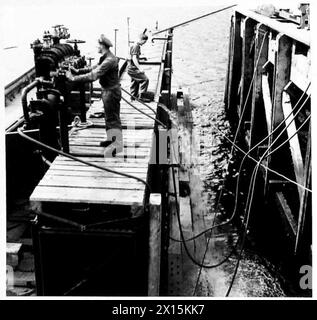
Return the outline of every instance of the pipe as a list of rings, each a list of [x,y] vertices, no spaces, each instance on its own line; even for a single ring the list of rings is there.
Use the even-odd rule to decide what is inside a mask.
[[[153,44],[155,40],[164,40],[164,41],[168,40],[168,38],[162,37],[153,37],[151,40],[151,41]]]
[[[30,119],[28,111],[27,98],[27,94],[40,83],[40,79],[36,79],[28,85],[22,90],[22,95],[21,99],[22,103],[23,113],[24,118],[26,127],[27,127],[30,121]]]
[[[152,36],[168,31],[169,29],[173,29],[182,26],[184,26],[192,22],[206,17],[220,12],[231,8],[237,6],[237,4],[235,4],[223,8],[200,16],[186,21],[169,27],[153,33]]]

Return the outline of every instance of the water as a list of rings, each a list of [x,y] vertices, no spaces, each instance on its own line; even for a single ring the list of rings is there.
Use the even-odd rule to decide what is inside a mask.
[[[212,123],[225,133],[230,134],[230,129],[225,117],[223,100],[227,62],[229,29],[232,9],[175,30],[174,34],[173,57],[173,87],[189,89],[193,108],[194,127],[200,137],[205,137],[200,146],[199,167],[200,177],[203,182],[201,189],[201,197],[198,201],[204,209],[206,225],[211,226],[215,212],[215,196],[225,177],[225,170],[228,164],[229,146],[225,145],[222,136],[209,125]],[[34,5],[26,4],[15,8],[8,6],[2,10],[1,23],[6,26],[6,33],[2,34],[3,47],[15,45],[25,53],[19,55],[20,68],[29,61],[33,54],[28,45],[35,39],[42,36],[42,32],[52,25],[61,23],[69,27],[72,37],[87,40],[86,44],[80,46],[82,53],[89,56],[97,57],[96,48],[96,39],[102,32],[114,42],[114,28],[118,28],[117,56],[127,56],[128,50],[127,42],[128,38],[126,17],[130,16],[130,36],[132,40],[146,28],[154,31],[156,22],[163,28],[214,10],[214,7],[171,7],[167,9],[163,7],[132,7],[116,5],[110,7],[105,4],[94,7],[79,4],[75,7],[67,3],[60,7],[58,3],[41,5],[33,1]],[[246,251],[243,256],[231,296],[284,296],[277,280],[264,266],[256,254]],[[195,294],[200,295],[225,296],[236,262],[236,254],[227,263],[216,269],[203,270]],[[237,238],[237,230],[230,226],[217,232],[216,238],[211,241],[210,246],[212,253],[207,255],[206,264],[221,260],[230,251]],[[7,77],[17,72],[12,61],[12,55],[6,53],[5,70]],[[221,205],[218,211],[220,219],[224,214]],[[193,294],[192,288],[186,294]]]
[[[222,205],[217,210],[216,203],[216,196],[224,181],[228,164],[231,146],[227,145],[220,133],[211,127],[211,123],[227,135],[231,134],[228,121],[225,116],[223,103],[228,54],[229,32],[232,11],[230,10],[194,23],[186,27],[175,30],[174,36],[173,52],[174,56],[173,63],[174,75],[173,86],[189,90],[193,109],[194,128],[200,141],[200,154],[198,162],[200,177],[203,182],[203,186],[192,184],[191,188],[201,188],[201,198],[197,199],[197,203],[204,212],[206,226],[211,227],[215,213],[217,213],[217,224],[224,217],[230,216],[232,212],[224,212]],[[238,271],[230,296],[267,297],[285,296],[276,274],[272,274],[263,263],[263,259],[250,250],[246,249],[243,254]],[[214,269],[203,269],[196,290],[189,289],[186,293],[202,296],[208,295],[213,296],[225,296],[237,261],[236,252],[226,263]],[[221,261],[231,252],[238,237],[238,232],[234,226],[228,226],[214,232],[205,261],[206,266]]]

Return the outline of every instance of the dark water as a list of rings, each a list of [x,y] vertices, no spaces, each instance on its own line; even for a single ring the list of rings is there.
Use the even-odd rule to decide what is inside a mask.
[[[212,225],[215,214],[217,215],[216,222],[222,221],[232,214],[224,210],[222,200],[217,208],[217,197],[226,177],[231,147],[224,140],[221,134],[210,125],[213,124],[224,133],[231,136],[230,127],[225,115],[223,102],[227,64],[230,20],[233,11],[229,10],[174,31],[173,62],[173,83],[175,87],[189,90],[193,109],[194,127],[199,140],[199,157],[197,165],[203,185],[192,185],[191,188],[201,188],[201,198],[197,199],[197,205],[200,205],[204,213],[205,223],[208,228]],[[267,297],[274,297],[285,296],[279,281],[279,275],[274,273],[266,267],[263,258],[246,247],[242,255],[238,271],[230,296]],[[225,296],[237,262],[238,252],[235,252],[227,262],[214,269],[202,269],[198,285],[193,294],[203,296]],[[229,254],[238,238],[238,230],[234,225],[229,225],[224,228],[218,229],[214,232],[209,244],[208,251],[206,255],[205,264],[213,264],[220,261]],[[233,202],[233,197],[225,190],[223,200]]]

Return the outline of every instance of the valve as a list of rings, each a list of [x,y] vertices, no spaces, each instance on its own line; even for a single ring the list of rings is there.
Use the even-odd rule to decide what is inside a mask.
[[[77,44],[81,43],[85,43],[86,41],[75,39],[70,39],[72,40],[67,40],[66,43],[69,43],[74,44],[74,48],[75,54],[79,56],[80,54],[80,50],[79,52]]]

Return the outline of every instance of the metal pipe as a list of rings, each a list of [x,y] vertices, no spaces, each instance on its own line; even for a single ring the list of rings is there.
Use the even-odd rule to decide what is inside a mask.
[[[130,56],[130,27],[129,20],[130,22],[130,17],[127,17],[127,21],[128,33],[128,53]]]
[[[218,10],[208,13],[203,15],[186,21],[175,25],[162,30],[156,32],[152,34],[153,36],[169,30],[169,29],[173,29],[182,26],[187,25],[187,24],[192,22],[206,17],[220,12],[231,8],[235,6],[237,6],[237,4],[234,4]]]
[[[155,40],[161,40],[165,41],[169,39],[165,37],[153,37],[151,40],[151,41],[153,44]]]
[[[25,122],[26,127],[27,127],[30,121],[30,119],[28,111],[27,98],[27,94],[40,83],[40,79],[36,79],[28,85],[22,90],[22,95],[21,99],[23,111],[23,114]]]
[[[85,84],[81,82],[79,90],[80,94],[80,119],[82,123],[86,123],[87,122],[86,113],[86,101],[85,88]]]
[[[116,57],[117,49],[117,31],[120,29],[114,29],[115,33],[115,44],[114,53]]]

